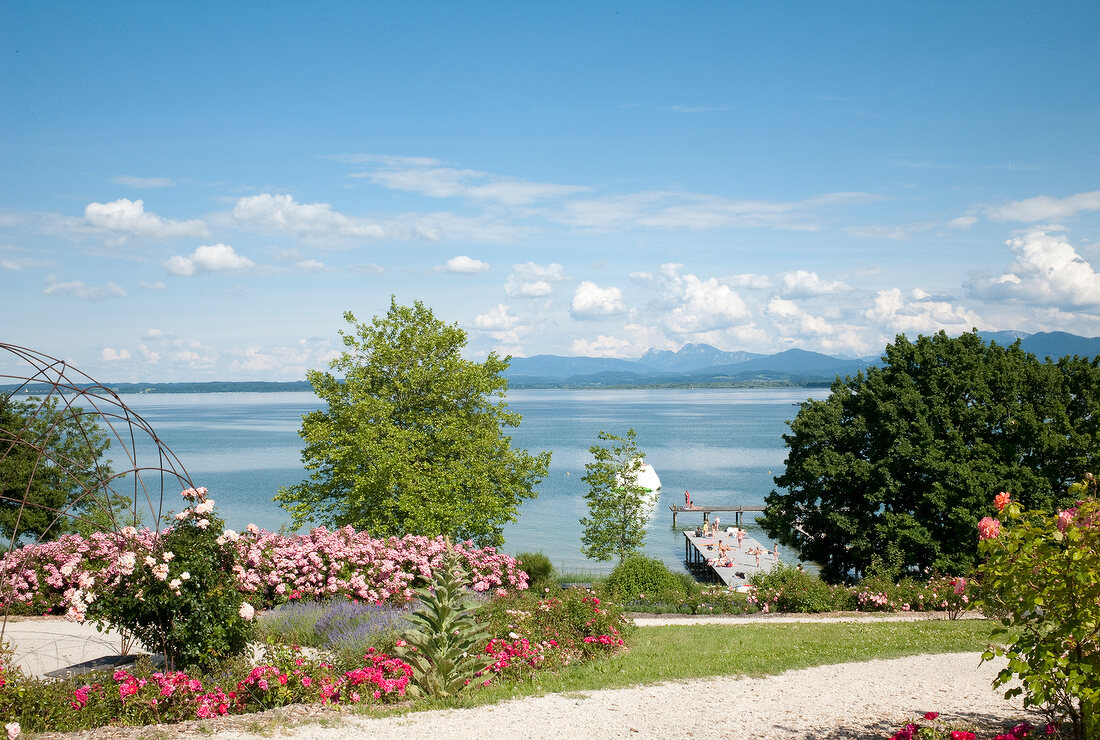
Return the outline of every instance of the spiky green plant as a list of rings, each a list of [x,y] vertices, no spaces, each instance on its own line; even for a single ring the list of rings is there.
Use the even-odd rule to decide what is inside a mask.
[[[465,590],[464,583],[468,582],[467,573],[453,553],[449,551],[441,567],[436,569],[428,586],[413,590],[421,605],[406,619],[414,625],[402,635],[405,645],[399,645],[396,653],[414,669],[413,682],[409,687],[414,695],[441,697],[454,696],[475,679],[478,673],[488,667],[494,659],[482,651],[489,638],[488,631],[475,620],[476,606]]]

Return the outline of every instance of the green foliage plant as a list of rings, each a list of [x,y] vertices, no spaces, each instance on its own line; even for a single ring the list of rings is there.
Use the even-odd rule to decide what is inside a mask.
[[[524,571],[528,574],[528,589],[532,591],[539,591],[556,586],[557,573],[550,558],[541,552],[518,553],[516,557]]]
[[[420,302],[400,307],[392,297],[389,312],[367,324],[358,322],[350,311],[344,315],[352,330],[340,332],[346,350],[329,364],[332,372],[310,371],[306,375],[325,407],[304,416],[300,434],[305,443],[301,457],[311,477],[301,484],[280,489],[275,500],[292,515],[296,527],[312,521],[336,527],[350,525],[377,535],[446,535],[483,546],[503,544],[502,525],[515,519],[520,502],[536,495],[535,486],[546,476],[551,453],[532,454],[513,448],[502,428],[519,426],[521,418],[502,400],[508,383],[501,375],[510,361],[491,352],[482,363],[462,359],[468,335],[456,325],[442,323]]]
[[[624,438],[600,430],[598,437],[601,442],[610,442],[610,446],[598,444],[589,448],[594,460],[586,464],[586,474],[583,479],[590,489],[584,495],[590,515],[580,520],[583,528],[581,552],[587,557],[599,561],[606,561],[617,555],[621,563],[628,555],[641,549],[645,541],[649,492],[636,482],[643,465],[643,456],[637,447],[635,429],[629,429]]]
[[[449,697],[457,695],[494,661],[483,652],[490,636],[485,627],[476,620],[477,604],[468,594],[463,584],[468,581],[468,575],[455,556],[451,553],[434,572],[428,585],[414,590],[418,605],[407,618],[412,627],[404,632],[396,647],[395,654],[413,667],[413,677],[409,692],[414,696]]]
[[[1065,488],[1100,459],[1100,359],[1064,358],[1057,363],[1041,362],[1016,343],[1008,347],[986,342],[974,331],[952,339],[943,332],[911,342],[902,334],[884,350],[883,365],[834,382],[828,399],[803,402],[784,439],[788,449],[784,473],[774,479],[778,489],[766,497],[766,514],[757,520],[769,535],[799,553],[802,560],[820,563],[822,576],[832,584],[860,578],[883,553],[901,576],[932,572],[965,574],[977,563],[977,544],[972,535],[974,513],[989,512],[988,492],[1004,489],[1018,492],[1023,505],[1046,509],[1065,504]]]
[[[788,565],[780,563],[767,572],[759,572],[753,575],[751,582],[754,587],[753,595],[750,599],[764,611],[804,613],[815,613],[838,610],[848,606],[848,590],[842,587],[832,586],[815,575],[810,574]]]
[[[0,393],[0,536],[11,538],[13,534],[40,540],[54,540],[68,532],[86,533],[96,528],[111,529],[112,515],[123,507],[123,500],[106,486],[114,476],[106,456],[111,440],[97,425],[97,415],[73,406],[62,406],[56,398],[18,400]]]
[[[662,561],[641,555],[635,554],[627,557],[611,572],[605,585],[607,592],[617,599],[622,600],[634,599],[642,594],[664,597],[670,595],[674,598],[685,594],[685,581],[667,567]]]
[[[139,639],[151,651],[164,653],[169,668],[210,670],[221,661],[243,654],[254,634],[254,609],[238,594],[230,546],[217,542],[224,529],[224,521],[213,513],[214,500],[207,498],[205,488],[184,490],[183,495],[191,504],[169,520],[174,523],[157,539],[152,552],[140,559],[134,551],[123,550],[118,566],[104,583],[93,584],[72,594],[73,609],[86,608],[86,617],[102,629],[120,627]],[[121,538],[134,536],[131,528],[124,528]]]
[[[1063,736],[1075,738],[1100,738],[1100,578],[1100,503],[1097,499],[1097,479],[1091,475],[1068,488],[1075,505],[1055,514],[1026,509],[1003,493],[998,496],[1000,519],[985,517],[979,524],[980,550],[986,561],[980,566],[981,606],[986,613],[999,619],[1015,636],[1007,646],[988,651],[983,657],[1005,656],[1009,663],[994,682],[999,687],[1018,677],[1022,685],[1006,691],[1006,698],[1023,694],[1025,706],[1041,708],[1061,723]]]
[[[604,591],[584,588],[570,588],[549,593],[529,591],[513,592],[482,605],[477,616],[484,622],[492,635],[513,640],[526,639],[533,645],[548,647],[546,654],[550,666],[564,666],[601,657],[618,648],[617,640],[628,638],[635,627],[624,615],[622,605]],[[613,637],[612,643],[598,641],[600,636]]]

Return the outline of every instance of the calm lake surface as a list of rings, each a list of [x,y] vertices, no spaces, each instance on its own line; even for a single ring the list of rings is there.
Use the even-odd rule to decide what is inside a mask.
[[[637,433],[637,444],[662,480],[661,498],[648,529],[646,553],[683,570],[683,537],[673,529],[668,505],[682,504],[686,488],[697,505],[760,504],[774,486],[772,476],[782,472],[786,452],[781,438],[802,400],[827,397],[828,389],[669,389],[665,390],[516,390],[506,397],[511,409],[523,415],[522,425],[512,431],[513,445],[531,451],[552,450],[550,473],[538,488],[538,497],[521,506],[518,520],[505,528],[505,552],[544,551],[560,569],[606,571],[611,565],[587,561],[580,553],[580,518],[586,515],[582,477],[599,430],[621,435],[633,426]],[[147,421],[181,461],[196,484],[207,486],[229,528],[242,529],[251,522],[272,531],[289,524],[290,517],[271,500],[277,489],[306,479],[300,457],[301,441],[298,435],[302,415],[321,406],[313,393],[150,394],[124,396],[123,400]],[[175,485],[166,488],[165,508],[181,508]],[[148,445],[138,447],[139,463],[157,465]],[[772,542],[749,520],[749,533],[770,547]],[[684,515],[680,527],[698,522],[700,515]],[[123,468],[121,451],[112,450],[116,470]]]

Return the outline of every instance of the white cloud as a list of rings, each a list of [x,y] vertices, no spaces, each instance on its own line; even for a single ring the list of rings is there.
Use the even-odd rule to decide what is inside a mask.
[[[574,318],[581,319],[596,319],[619,314],[625,312],[621,291],[614,287],[603,288],[590,281],[583,281],[577,288],[572,299],[571,312]]]
[[[138,284],[141,288],[149,290],[163,290],[167,288],[167,284],[162,281],[151,282],[142,281]]]
[[[638,354],[634,341],[603,335],[599,335],[594,341],[581,338],[576,339],[572,342],[571,351],[575,356],[620,358]]]
[[[24,257],[0,257],[0,267],[14,271],[19,271],[31,267],[45,266],[50,263],[48,261]]]
[[[834,330],[830,323],[823,317],[812,315],[802,309],[792,301],[775,297],[768,302],[765,310],[784,334],[802,336],[808,335],[815,336],[823,336],[832,334]]]
[[[912,290],[907,296],[898,288],[879,290],[871,308],[864,310],[864,316],[880,325],[886,333],[906,333],[915,332],[929,334],[942,330],[961,333],[983,325],[981,317],[962,306],[957,306],[947,300],[937,298],[919,289]]]
[[[975,215],[966,215],[958,217],[947,222],[948,228],[963,230],[968,229],[976,223],[978,219]]]
[[[138,349],[145,361],[151,364],[157,364],[160,359],[160,354],[143,343],[138,345]]]
[[[770,288],[772,284],[771,280],[768,276],[749,273],[744,273],[723,279],[722,282],[734,288],[743,288],[753,290],[765,290]]]
[[[101,359],[107,362],[115,362],[130,359],[131,355],[129,351],[125,349],[118,350],[108,347],[104,347],[101,352]]]
[[[308,259],[295,262],[295,267],[302,272],[319,272],[327,269],[326,265],[322,262],[312,259]]]
[[[805,297],[835,294],[850,291],[850,287],[841,281],[824,281],[814,272],[803,270],[796,270],[779,275],[779,280],[781,284],[781,294],[790,297]]]
[[[204,237],[210,234],[208,227],[201,220],[179,221],[167,220],[153,213],[144,211],[143,200],[132,201],[126,198],[106,203],[92,202],[85,209],[85,222],[92,226],[124,234],[160,238],[188,236],[193,237]]]
[[[146,189],[172,187],[175,184],[171,178],[163,177],[143,177],[124,175],[112,178],[110,182],[138,189]]]
[[[724,329],[742,322],[751,315],[742,298],[727,285],[714,278],[703,280],[691,274],[679,275],[680,264],[668,263],[661,266],[660,278],[664,289],[664,303],[671,308],[664,316],[663,324],[668,331],[678,334],[694,334],[719,329]]]
[[[859,238],[878,239],[887,239],[899,241],[905,241],[911,239],[914,234],[933,228],[938,224],[931,222],[921,222],[898,225],[868,225],[847,227],[842,230],[846,233]]]
[[[489,264],[465,255],[459,255],[448,260],[440,269],[447,272],[452,273],[464,274],[486,272],[491,268]]]
[[[499,332],[508,331],[514,328],[519,321],[519,317],[513,314],[509,313],[510,307],[504,304],[499,304],[487,313],[476,316],[474,322],[477,327],[486,331]]]
[[[1007,221],[1036,222],[1069,217],[1083,211],[1100,210],[1100,190],[1080,193],[1061,199],[1042,195],[1018,201],[1012,201],[986,209],[986,214],[992,219],[998,221]]]
[[[553,218],[578,227],[599,231],[646,228],[701,230],[723,228],[771,228],[791,230],[817,230],[820,226],[818,212],[831,206],[880,200],[877,196],[865,193],[831,193],[799,201],[784,202],[731,199],[713,195],[673,191],[647,191],[632,194],[596,199],[570,201],[564,204],[564,210]]]
[[[232,214],[235,220],[242,225],[257,229],[289,232],[306,237],[322,238],[326,237],[379,238],[386,235],[382,226],[371,220],[352,218],[335,211],[326,203],[296,203],[291,195],[276,195],[265,193],[259,195],[240,198],[234,207]]]
[[[504,287],[506,294],[510,297],[543,297],[549,295],[553,292],[553,284],[565,281],[562,264],[552,263],[544,266],[531,262],[516,264],[512,266],[513,272],[507,279]]]
[[[112,281],[103,286],[90,286],[82,281],[57,282],[54,275],[48,275],[46,280],[47,284],[42,293],[46,295],[67,295],[79,298],[96,300],[111,297],[122,297],[127,294],[122,287]]]
[[[181,276],[191,276],[198,272],[242,271],[250,269],[255,266],[254,262],[246,257],[237,254],[230,245],[220,244],[200,246],[188,257],[177,255],[173,256],[166,261],[165,266],[171,274]]]
[[[1040,231],[1033,231],[1007,241],[1006,244],[1017,257],[1002,275],[972,283],[970,287],[973,293],[984,298],[1016,300],[1047,304],[1062,308],[1100,307],[1100,274],[1063,238]]]
[[[430,158],[410,158],[381,155],[364,155],[358,162],[380,164],[380,168],[365,172],[353,173],[350,177],[363,178],[386,188],[417,193],[436,198],[464,198],[477,201],[488,201],[510,206],[528,205],[538,200],[557,199],[589,189],[579,186],[532,182],[476,170],[450,167]]]

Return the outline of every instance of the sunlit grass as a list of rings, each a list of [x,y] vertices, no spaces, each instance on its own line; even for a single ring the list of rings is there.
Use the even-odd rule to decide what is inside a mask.
[[[586,693],[597,690],[660,682],[724,676],[765,676],[813,666],[924,654],[983,651],[991,640],[992,623],[981,620],[944,621],[875,623],[814,623],[728,626],[704,625],[637,628],[628,652],[602,660],[571,666],[556,673],[541,672],[523,680],[500,683],[470,691],[451,701],[417,703],[417,709],[480,705],[512,698],[562,692]]]

